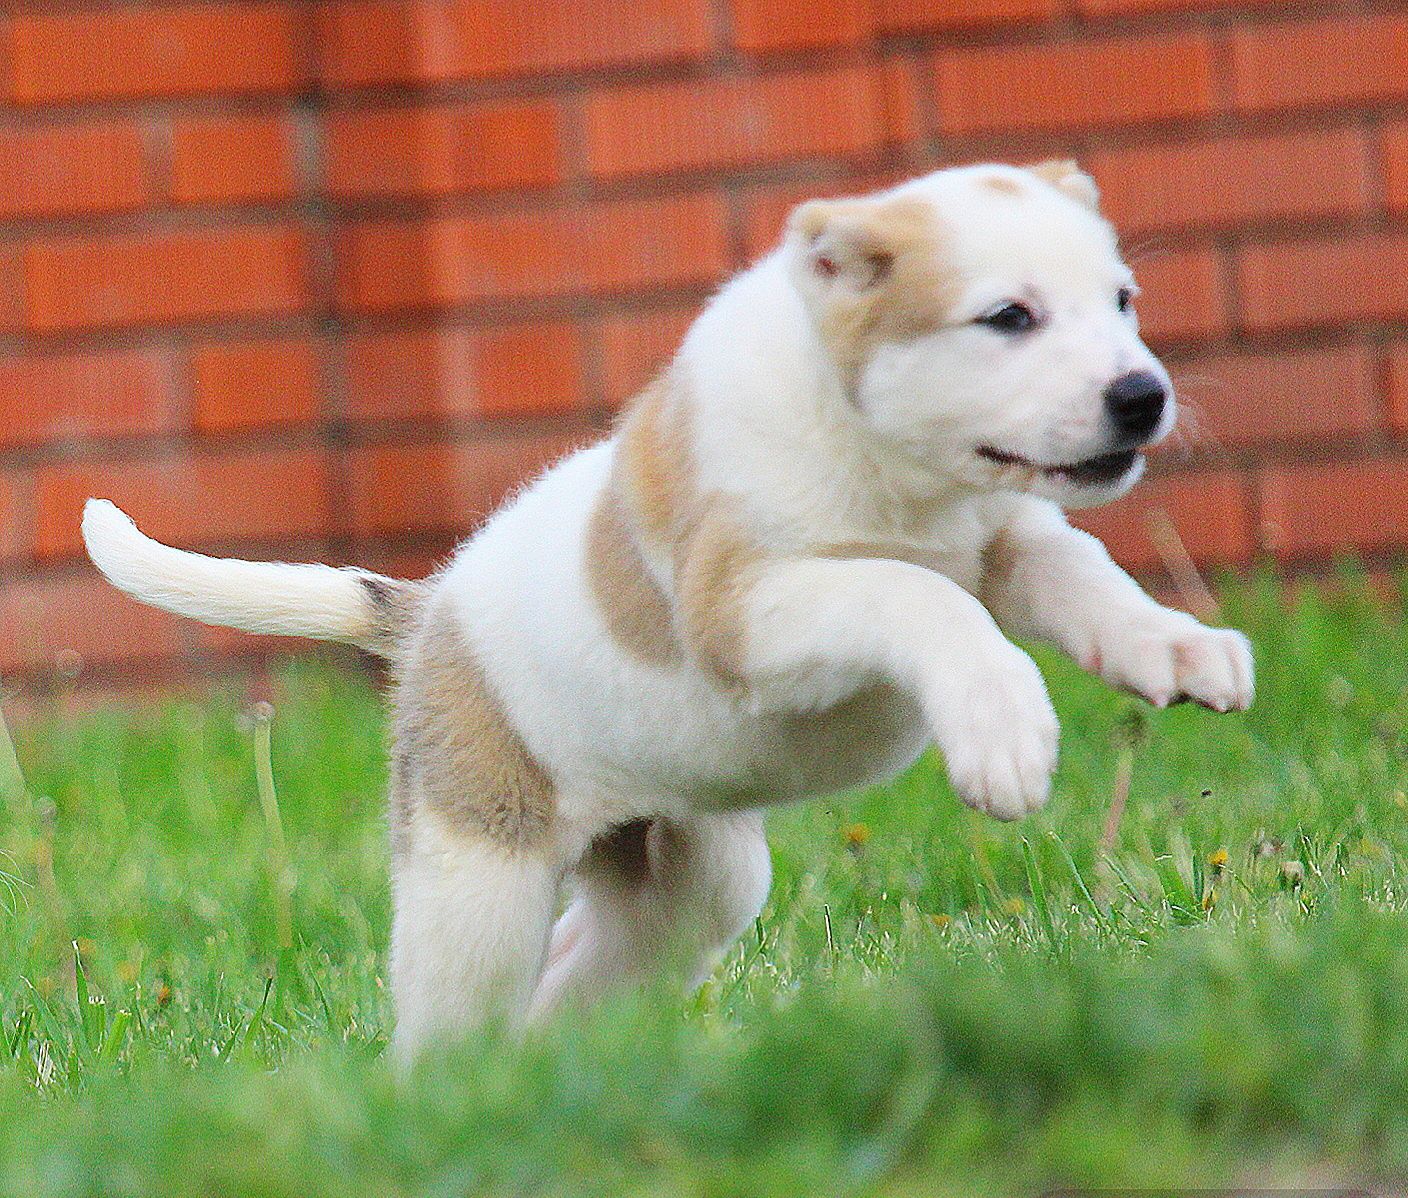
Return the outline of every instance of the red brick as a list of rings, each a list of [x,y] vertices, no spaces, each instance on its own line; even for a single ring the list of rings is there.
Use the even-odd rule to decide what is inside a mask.
[[[1359,131],[1345,130],[1325,133],[1237,137],[1090,155],[1085,164],[1100,184],[1104,211],[1124,233],[1330,215],[1351,215],[1365,210],[1368,189],[1366,145]]]
[[[642,62],[697,59],[711,50],[710,15],[707,0],[600,0],[587,6],[574,0],[342,0],[319,8],[319,42],[323,52],[323,78],[337,87],[582,70]]]
[[[0,468],[0,562],[15,560],[28,554],[32,533],[31,487],[28,474],[17,468]]]
[[[1195,446],[1242,446],[1270,440],[1346,437],[1370,431],[1376,423],[1376,363],[1370,351],[1361,347],[1267,354],[1239,353],[1203,357],[1181,364],[1173,371],[1186,415],[1183,422],[1188,440]]]
[[[1399,213],[1408,212],[1408,121],[1385,126],[1383,140],[1385,168],[1386,200],[1390,209]]]
[[[1137,305],[1143,334],[1150,340],[1160,342],[1194,340],[1216,336],[1226,330],[1228,325],[1227,302],[1218,257],[1213,250],[1196,249],[1185,251],[1161,253],[1135,259],[1132,263],[1142,289]]]
[[[0,130],[0,219],[96,214],[138,208],[147,201],[146,169],[141,133],[134,123],[105,121],[98,123]]]
[[[572,447],[574,441],[566,437],[525,437],[519,436],[461,444],[395,445],[361,448],[349,454],[350,507],[352,527],[358,535],[381,535],[448,530],[461,533],[479,524],[517,484],[534,476]]]
[[[93,496],[111,499],[131,515],[146,532],[160,540],[185,546],[240,540],[270,541],[324,536],[329,518],[328,472],[322,453],[303,450],[243,450],[158,461],[125,461],[40,468],[36,482],[37,522],[35,548],[41,558],[71,557],[81,552],[79,521],[84,500]]]
[[[1322,241],[1245,246],[1237,254],[1237,273],[1245,324],[1254,330],[1337,323],[1353,320],[1395,319],[1408,314],[1408,271],[1402,268],[1408,257],[1408,232],[1348,236]]]
[[[1073,513],[1078,524],[1102,540],[1118,563],[1136,572],[1158,569],[1164,565],[1151,535],[1151,521],[1167,516],[1192,558],[1200,564],[1245,562],[1254,548],[1245,486],[1240,476],[1232,472],[1211,472],[1170,476],[1141,483],[1128,496],[1108,506]]]
[[[26,295],[24,275],[24,247],[18,244],[12,245],[0,245],[0,332],[15,332],[23,328],[25,321]]]
[[[1276,555],[1291,559],[1390,548],[1402,545],[1408,522],[1408,461],[1339,462],[1269,469],[1261,479],[1261,499],[1266,539]]]
[[[941,126],[947,131],[965,133],[988,130],[1034,128],[1065,129],[1108,124],[1119,125],[1206,114],[1214,108],[1211,56],[1207,40],[1194,36],[1168,36],[945,51],[939,53],[935,73]]]
[[[410,108],[348,110],[330,115],[327,127],[327,175],[329,188],[338,196],[441,195],[493,189],[544,186],[558,181],[562,175],[559,117],[554,103],[532,102],[489,105],[450,104]]]
[[[1408,96],[1408,16],[1382,15],[1233,29],[1231,56],[1235,103],[1241,108],[1258,110],[1307,105],[1351,103]]]
[[[473,329],[444,327],[361,335],[352,339],[347,348],[348,412],[354,420],[382,420],[521,416],[564,411],[580,406],[583,396],[584,354],[581,335],[575,325],[560,322]]]
[[[26,13],[11,17],[9,30],[10,96],[20,103],[34,103],[289,90],[301,82],[295,54],[295,8],[284,4],[223,4],[153,7],[131,5],[57,13]]]
[[[343,305],[359,311],[450,305],[479,301],[596,292],[633,292],[646,287],[705,283],[716,280],[729,266],[723,207],[717,198],[702,196],[652,202],[616,202],[556,211],[440,219],[423,222],[370,222],[348,227],[341,240],[339,292]]]
[[[1408,430],[1408,342],[1399,342],[1389,350],[1388,373],[1387,415],[1392,426],[1401,433]]]
[[[52,671],[58,661],[76,654],[80,664],[112,664],[169,657],[182,649],[180,619],[129,599],[89,569],[78,576],[44,577],[0,586],[0,672],[19,670]]]
[[[902,32],[970,27],[1042,20],[1056,15],[1060,10],[1059,0],[877,0],[877,23],[883,32]]]
[[[25,252],[28,323],[33,329],[45,332],[116,325],[153,324],[212,318],[280,314],[294,311],[307,304],[307,250],[303,235],[288,227],[260,226],[151,235],[122,235],[33,242]]]
[[[319,415],[319,361],[315,346],[305,339],[281,338],[200,345],[191,354],[195,427],[203,433],[255,427],[312,423]]]
[[[816,49],[840,46],[855,46],[866,42],[873,34],[872,5],[865,0],[835,0],[815,5],[799,4],[792,0],[731,0],[730,8],[736,45],[743,51],[752,53]]]
[[[886,112],[880,76],[874,71],[847,67],[841,70],[796,72],[746,80],[728,79],[621,88],[593,94],[586,102],[586,128],[589,168],[599,175],[612,176],[739,166],[797,158],[852,155],[879,146],[886,140]]]
[[[69,439],[132,436],[160,433],[171,428],[169,367],[157,351],[135,350],[0,358],[0,414],[0,449]]]
[[[1268,7],[1278,5],[1298,5],[1300,0],[1076,0],[1076,7],[1082,12],[1091,16],[1205,9],[1224,7]]]
[[[182,118],[174,122],[172,133],[172,198],[179,203],[244,202],[269,202],[291,198],[297,190],[294,149],[288,120],[277,115],[223,116]]]
[[[609,317],[601,322],[600,331],[604,390],[607,403],[614,407],[627,401],[656,376],[673,357],[697,311],[691,307]]]

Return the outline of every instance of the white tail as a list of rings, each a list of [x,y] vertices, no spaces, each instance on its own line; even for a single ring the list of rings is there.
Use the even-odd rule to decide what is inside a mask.
[[[316,564],[286,564],[215,558],[166,546],[144,535],[129,517],[109,501],[90,498],[84,509],[82,531],[89,555],[110,583],[144,603],[202,621],[258,633],[300,636],[351,643],[385,653],[390,635],[384,609],[387,596],[415,586],[362,571]]]

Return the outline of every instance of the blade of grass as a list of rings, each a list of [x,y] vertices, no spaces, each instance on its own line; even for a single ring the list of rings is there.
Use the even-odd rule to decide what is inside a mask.
[[[285,953],[292,948],[293,941],[291,901],[294,881],[282,825],[272,767],[271,728],[274,710],[271,704],[261,703],[256,707],[254,730],[256,780],[261,808],[266,827],[267,849],[274,898],[279,949]]]
[[[1023,857],[1029,888],[1039,921],[1049,946],[1054,949],[1058,948],[1055,929],[1048,902],[1043,879],[1032,848],[1028,840],[1024,836],[1021,841]]]
[[[1113,930],[1106,915],[1096,902],[1085,882],[1072,856],[1064,842],[1053,830],[1047,834],[1061,854],[1073,878],[1077,888],[1090,909],[1102,933],[1108,936],[1113,934]]]

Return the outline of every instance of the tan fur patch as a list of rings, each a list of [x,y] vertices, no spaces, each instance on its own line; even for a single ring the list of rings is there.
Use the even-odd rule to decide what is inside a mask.
[[[984,175],[980,180],[980,184],[990,190],[1002,194],[1016,196],[1023,194],[1024,189],[1018,181],[1007,175]]]
[[[882,344],[905,341],[931,332],[944,324],[956,294],[956,272],[945,246],[946,233],[932,204],[916,197],[897,197],[892,199],[819,201],[801,206],[793,216],[792,227],[818,261],[824,260],[846,283],[829,288],[820,316],[821,330],[848,384],[853,382],[865,360]]]
[[[892,560],[917,565],[927,569],[936,569],[935,553],[918,546],[897,542],[865,541],[852,541],[823,546],[816,551],[816,556],[840,560]]]
[[[473,649],[464,639],[449,604],[442,602],[429,606],[411,651],[397,696],[396,749],[393,758],[393,837],[402,844],[416,816],[415,806],[419,801],[451,831],[465,836],[483,837],[516,850],[538,849],[548,841],[556,806],[551,780],[531,756],[494,697]]]
[[[680,628],[685,640],[700,661],[721,681],[731,685],[741,684],[745,676],[745,597],[758,563],[758,554],[742,534],[742,524],[730,515],[729,505],[717,497],[701,514],[688,539],[677,549],[675,571]]]
[[[628,536],[638,530],[642,541],[658,550],[672,568],[671,611],[678,638],[694,660],[718,680],[733,685],[741,679],[744,636],[741,599],[748,569],[757,556],[729,497],[701,491],[691,446],[689,395],[677,372],[669,372],[643,392],[623,420],[611,484],[622,498],[621,514],[635,525],[624,530]]]
[[[597,500],[587,532],[586,561],[589,588],[611,635],[625,650],[646,663],[668,667],[679,663],[682,653],[673,627],[670,603],[649,570],[636,541],[627,512],[615,484],[609,481]]]
[[[1095,212],[1099,212],[1099,190],[1094,178],[1081,169],[1077,162],[1069,159],[1046,160],[1027,167],[1029,172],[1051,184],[1068,196]]]

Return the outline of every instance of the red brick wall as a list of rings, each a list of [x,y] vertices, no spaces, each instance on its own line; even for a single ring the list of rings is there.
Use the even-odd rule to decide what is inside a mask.
[[[162,538],[217,552],[353,561],[408,573],[422,569],[526,471],[606,426],[611,409],[643,381],[719,278],[769,245],[789,204],[958,161],[1077,155],[1094,170],[1143,280],[1145,328],[1178,374],[1197,421],[1137,496],[1090,519],[1132,567],[1158,567],[1145,516],[1166,510],[1200,562],[1238,562],[1266,549],[1297,565],[1349,547],[1376,556],[1408,542],[1408,20],[1398,3],[1158,0],[370,0],[76,4],[15,0],[0,18],[0,671],[39,686],[58,669],[98,682],[147,676],[266,645],[152,614],[106,590],[81,560],[76,515],[86,494],[111,495]]]

